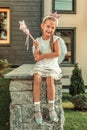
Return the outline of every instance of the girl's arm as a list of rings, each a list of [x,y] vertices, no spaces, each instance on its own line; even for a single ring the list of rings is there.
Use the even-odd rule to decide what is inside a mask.
[[[37,57],[36,59],[37,55],[39,55],[39,44],[35,39],[33,42],[33,48],[34,60],[37,61]]]
[[[59,56],[60,54],[60,45],[59,44],[60,40],[58,38],[53,45],[55,46],[53,46],[54,50],[53,52],[44,54],[41,55],[42,59],[47,58],[54,58]]]
[[[34,53],[38,51],[39,53],[39,48],[38,50],[39,46],[39,44],[35,39],[33,42],[34,49]]]
[[[50,53],[42,54],[36,54],[35,57],[36,62],[37,61],[47,58],[54,58],[59,56],[60,54],[60,45],[59,44],[60,40],[58,38],[53,45],[54,45],[53,48],[54,46],[54,51]]]

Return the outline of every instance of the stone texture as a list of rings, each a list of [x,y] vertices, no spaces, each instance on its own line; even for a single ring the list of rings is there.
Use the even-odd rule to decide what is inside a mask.
[[[22,130],[22,119],[21,114],[22,116],[21,110],[21,106],[19,105],[12,105],[11,103],[10,108],[10,130]]]
[[[15,83],[14,80],[12,80],[10,84],[10,91],[16,92],[19,91],[17,92],[21,91],[25,91],[32,90],[32,82],[28,80],[21,80],[21,83],[20,80],[17,80]],[[25,86],[25,87],[24,88],[24,86]]]

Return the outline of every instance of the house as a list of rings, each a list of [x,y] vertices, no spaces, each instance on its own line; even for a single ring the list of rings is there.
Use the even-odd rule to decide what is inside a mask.
[[[64,4],[62,0],[61,1],[57,0],[5,0],[1,0],[0,3],[0,9],[4,7],[10,10],[9,16],[10,18],[8,28],[9,36],[10,36],[7,41],[7,43],[3,43],[3,39],[0,39],[0,59],[4,59],[2,58],[8,59],[9,62],[14,66],[18,66],[22,64],[32,64],[34,63],[32,51],[32,41],[30,38],[30,46],[29,51],[26,51],[25,40],[26,40],[26,36],[23,32],[19,30],[19,21],[24,20],[25,20],[26,24],[34,38],[38,37],[41,33],[40,28],[40,24],[43,16],[45,16],[49,14],[51,10],[57,10],[57,11],[61,16],[60,20],[59,21],[59,26],[56,31],[56,35],[60,35],[64,39],[68,49],[67,57],[66,55],[64,62],[60,65],[63,71],[63,85],[69,85],[70,83],[70,77],[75,63],[78,62],[80,67],[82,71],[83,78],[85,82],[85,85],[87,85],[87,63],[86,59],[87,55],[87,48],[86,50],[87,44],[86,46],[87,40],[87,23],[86,10],[87,0],[67,0]]]
[[[31,46],[32,48],[32,42],[30,38],[30,46],[29,51],[26,51],[25,41],[26,39],[26,35],[20,30],[19,29],[19,21],[25,20],[25,22],[31,33],[34,37],[35,39],[38,36],[40,36],[40,27],[42,11],[42,1],[40,0],[5,0],[1,0],[0,3],[0,12],[1,18],[3,11],[5,15],[5,11],[6,10],[10,12],[7,12],[7,16],[8,28],[7,26],[8,34],[10,35],[7,41],[0,36],[0,59],[4,59],[4,58],[8,60],[13,66],[18,66],[25,63],[25,64],[34,63],[32,51]],[[3,30],[1,27],[0,32]],[[2,9],[6,9],[4,10]],[[1,36],[1,32],[0,34]],[[9,24],[11,25],[8,25]],[[3,42],[4,41],[6,42]]]

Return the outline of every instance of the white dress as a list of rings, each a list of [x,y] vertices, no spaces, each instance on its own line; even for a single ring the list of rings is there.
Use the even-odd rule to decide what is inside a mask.
[[[61,78],[61,70],[58,64],[58,57],[54,58],[46,58],[42,60],[37,62],[38,63],[35,63],[34,69],[34,73],[37,73],[43,77],[47,77],[51,76],[52,77],[56,80],[57,80]],[[52,52],[50,45],[50,39],[46,40],[43,40],[42,37],[40,37],[36,39],[38,41],[39,45],[39,51],[43,54]],[[54,35],[53,38],[53,44],[58,38],[58,37]]]

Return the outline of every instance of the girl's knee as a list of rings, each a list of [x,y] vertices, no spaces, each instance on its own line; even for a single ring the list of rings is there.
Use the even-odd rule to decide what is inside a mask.
[[[42,79],[42,77],[37,73],[35,73],[34,76],[34,82],[37,83],[41,83]]]

